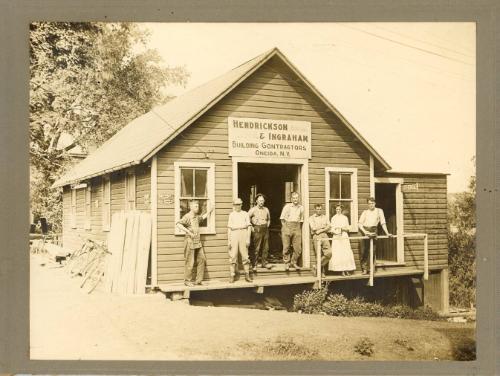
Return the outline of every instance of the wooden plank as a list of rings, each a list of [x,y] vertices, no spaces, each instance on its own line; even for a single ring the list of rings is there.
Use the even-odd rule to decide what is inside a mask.
[[[147,274],[149,254],[151,243],[151,228],[152,230],[151,215],[148,213],[140,213],[139,218],[140,225],[139,228],[139,235],[138,250],[136,266],[134,293],[139,294],[145,294],[145,290]]]

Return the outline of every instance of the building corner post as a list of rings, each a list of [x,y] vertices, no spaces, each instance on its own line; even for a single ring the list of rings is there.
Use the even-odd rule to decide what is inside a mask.
[[[151,251],[151,287],[153,288],[158,287],[157,264],[157,248],[158,244],[157,227],[157,217],[158,201],[157,178],[157,155],[152,156],[151,171],[151,218],[152,228]]]

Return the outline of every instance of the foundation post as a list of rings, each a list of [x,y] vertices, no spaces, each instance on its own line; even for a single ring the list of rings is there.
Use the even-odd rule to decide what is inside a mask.
[[[448,313],[449,311],[449,274],[448,269],[443,269],[440,274],[441,282],[441,309],[443,313]]]

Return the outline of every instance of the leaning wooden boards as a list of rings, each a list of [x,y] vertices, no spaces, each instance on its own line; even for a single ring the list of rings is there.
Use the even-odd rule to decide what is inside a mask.
[[[121,294],[141,294],[145,292],[145,287],[147,275],[148,259],[151,242],[151,227],[152,223],[149,213],[138,211],[121,211],[113,215],[111,228],[108,238],[108,248],[111,253],[106,269],[105,284],[105,290],[109,292],[115,292]]]

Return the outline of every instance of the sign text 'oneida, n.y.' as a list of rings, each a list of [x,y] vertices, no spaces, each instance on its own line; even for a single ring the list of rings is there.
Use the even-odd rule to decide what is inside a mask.
[[[228,117],[229,153],[230,156],[263,157],[291,158],[296,159],[307,159],[311,158],[311,123],[304,121],[263,119],[255,118],[244,118]]]

